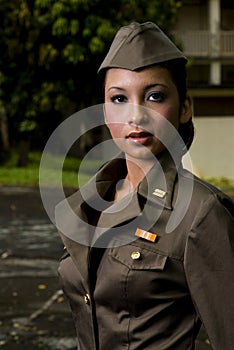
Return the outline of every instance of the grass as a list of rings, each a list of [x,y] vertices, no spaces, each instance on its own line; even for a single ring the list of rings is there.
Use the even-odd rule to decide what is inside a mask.
[[[72,187],[76,188],[81,185],[87,182],[100,166],[102,164],[97,160],[87,160],[81,163],[81,160],[74,157],[67,157],[63,163],[63,158],[58,156],[47,155],[44,157],[40,169],[41,156],[41,152],[29,152],[29,158],[27,167],[17,167],[18,157],[16,152],[12,152],[11,157],[0,166],[0,186],[8,185],[9,186],[39,186],[39,168],[40,170],[40,184],[48,186],[57,186],[61,184],[65,187]],[[223,177],[221,178],[207,178],[205,180],[217,187],[229,195],[234,196],[234,181]]]
[[[224,177],[216,178],[212,177],[210,178],[206,178],[205,180],[223,191],[225,193],[226,193],[231,196],[234,197],[234,180],[231,180]]]
[[[98,166],[98,161],[88,161],[84,170],[80,172],[78,178],[78,171],[81,164],[80,160],[74,157],[67,157],[63,163],[63,157],[49,155],[43,158],[43,163],[41,164],[41,152],[30,152],[27,167],[17,167],[18,158],[16,152],[13,152],[11,157],[0,166],[0,186],[38,186],[40,178],[40,185],[51,186],[58,186],[62,182],[63,187],[77,187],[87,182]],[[62,179],[60,178],[62,173]]]

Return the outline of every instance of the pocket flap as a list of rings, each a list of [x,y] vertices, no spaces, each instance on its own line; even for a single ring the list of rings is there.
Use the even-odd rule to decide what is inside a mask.
[[[128,245],[124,246],[117,247],[110,249],[110,254],[114,258],[131,269],[142,270],[163,270],[165,266],[168,257],[166,255],[160,254],[157,252],[133,245]]]

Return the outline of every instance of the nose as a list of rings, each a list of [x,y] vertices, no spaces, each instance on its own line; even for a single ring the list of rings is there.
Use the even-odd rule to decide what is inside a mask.
[[[129,109],[129,113],[128,122],[130,125],[141,126],[139,125],[144,125],[148,123],[148,115],[145,109],[140,105],[131,105]]]

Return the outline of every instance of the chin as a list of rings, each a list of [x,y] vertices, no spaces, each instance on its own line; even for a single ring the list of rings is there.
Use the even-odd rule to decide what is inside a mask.
[[[150,161],[154,160],[156,156],[155,154],[148,150],[141,150],[143,151],[133,152],[126,152],[125,150],[126,158],[130,159],[128,158],[130,158],[146,161]]]

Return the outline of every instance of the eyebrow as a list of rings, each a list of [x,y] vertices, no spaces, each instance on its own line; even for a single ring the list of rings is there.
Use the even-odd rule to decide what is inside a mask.
[[[154,83],[152,84],[146,85],[144,89],[146,91],[152,88],[160,86],[161,87],[168,88],[168,86],[164,84],[160,83]]]
[[[111,87],[107,89],[109,90],[106,91],[108,91],[113,90],[111,89],[118,90],[125,91],[125,89],[120,87],[114,86]]]
[[[154,88],[160,86],[166,88],[168,88],[168,86],[164,84],[158,83],[151,83],[153,84],[149,84],[145,86],[144,87],[144,91],[146,91],[152,88]],[[113,90],[126,91],[126,89],[122,87],[116,86],[112,86],[107,90],[108,92],[111,91],[113,88]]]

